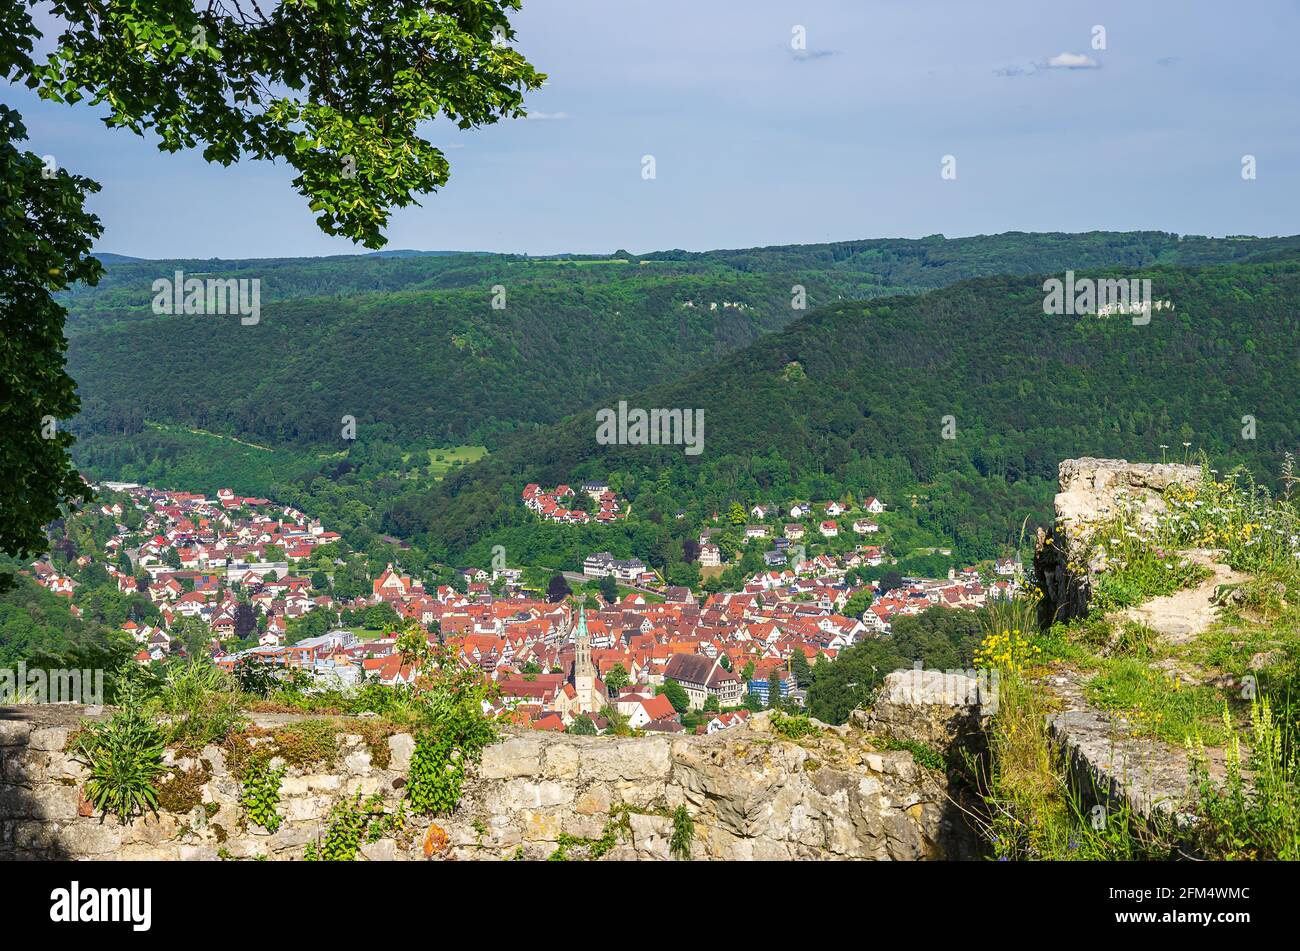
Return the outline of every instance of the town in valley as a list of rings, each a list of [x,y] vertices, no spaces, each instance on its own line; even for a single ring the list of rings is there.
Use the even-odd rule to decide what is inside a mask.
[[[713,732],[741,723],[754,710],[804,707],[809,670],[864,640],[889,636],[895,619],[934,609],[975,609],[1021,591],[1023,567],[1015,556],[948,571],[946,578],[922,578],[890,572],[891,553],[869,542],[888,515],[884,501],[756,504],[743,511],[744,525],[703,527],[693,550],[701,571],[718,573],[725,564],[719,537],[726,533],[761,552],[763,565],[736,590],[705,591],[666,583],[661,573],[638,558],[591,552],[579,572],[540,572],[509,564],[504,552],[490,567],[443,567],[426,577],[403,569],[399,557],[378,565],[351,550],[341,535],[299,509],[224,489],[212,494],[164,490],[131,483],[103,483],[95,500],[56,528],[51,554],[30,564],[28,572],[42,588],[69,601],[72,614],[82,616],[84,592],[107,582],[123,597],[121,631],[135,642],[135,663],[162,666],[182,658],[204,657],[232,673],[254,664],[306,684],[307,690],[348,689],[371,683],[394,688],[413,683],[418,666],[398,648],[400,632],[414,629],[491,683],[494,700],[486,713],[530,729],[600,733],[612,727],[649,733]],[[539,519],[580,521],[626,518],[627,506],[599,480],[547,489],[529,483],[521,500]],[[843,531],[855,542],[834,552],[818,551],[814,540],[837,538]]]

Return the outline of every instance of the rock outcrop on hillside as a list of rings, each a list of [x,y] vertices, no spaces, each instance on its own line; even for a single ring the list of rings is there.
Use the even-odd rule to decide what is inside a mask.
[[[1160,740],[1134,728],[1122,712],[1107,712],[1088,703],[1086,687],[1094,672],[1059,664],[1041,682],[1053,698],[1053,711],[1047,718],[1050,735],[1062,752],[1073,783],[1087,806],[1100,805],[1150,823],[1185,825],[1197,793],[1191,781],[1191,762],[1186,747]],[[1166,508],[1162,493],[1172,484],[1192,485],[1204,479],[1201,468],[1176,464],[1138,464],[1120,460],[1083,458],[1060,463],[1060,490],[1055,503],[1057,522],[1054,532],[1040,534],[1035,557],[1035,579],[1045,595],[1039,611],[1044,620],[1067,620],[1086,615],[1093,579],[1105,566],[1088,561],[1088,544],[1097,527],[1123,511],[1131,513],[1136,530],[1153,523]],[[1218,617],[1217,591],[1247,578],[1221,562],[1222,551],[1191,549],[1178,553],[1207,571],[1204,581],[1111,615],[1115,624],[1136,622],[1166,647],[1186,643],[1205,631]],[[1215,782],[1223,776],[1223,749],[1204,749],[1201,768]],[[1172,683],[1187,676],[1175,664],[1161,668]],[[1115,647],[1115,633],[1102,652]]]
[[[979,848],[950,789],[941,763],[955,732],[964,734],[979,721],[978,692],[964,683],[947,691],[907,686],[915,672],[890,674],[879,704],[840,728],[816,723],[804,735],[782,736],[766,713],[754,716],[747,724],[709,736],[611,738],[514,731],[486,750],[451,817],[411,820],[403,834],[388,834],[361,846],[361,857],[372,859],[545,859],[563,849],[573,858],[587,857],[595,840],[610,842],[599,854],[613,859],[668,859],[674,834],[674,813],[683,806],[693,825],[687,848],[694,859],[849,859],[894,860],[970,858]],[[280,826],[273,834],[249,822],[239,801],[242,788],[221,748],[209,746],[190,759],[171,759],[175,773],[188,769],[195,780],[192,805],[180,814],[167,812],[126,823],[93,815],[80,792],[87,775],[66,750],[76,711],[69,707],[0,707],[0,858],[200,859],[235,858],[301,859],[307,846],[323,838],[332,808],[359,791],[364,798],[378,794],[391,811],[401,798],[415,741],[405,733],[387,738],[387,756],[379,756],[341,722],[333,766],[288,769],[280,786]]]
[[[1161,493],[1172,484],[1190,484],[1203,479],[1199,467],[1180,464],[1142,464],[1120,460],[1086,457],[1062,461],[1059,467],[1059,491],[1054,500],[1056,525],[1048,531],[1039,529],[1034,558],[1034,580],[1044,595],[1039,605],[1040,619],[1044,624],[1087,616],[1093,576],[1098,566],[1086,564],[1086,552],[1093,528],[1125,510],[1135,513],[1138,524],[1154,519],[1166,508]]]

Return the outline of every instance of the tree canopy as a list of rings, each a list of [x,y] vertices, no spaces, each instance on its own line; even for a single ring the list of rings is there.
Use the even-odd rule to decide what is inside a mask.
[[[42,33],[33,16],[35,0],[9,5],[0,16],[0,76],[33,89],[47,101],[105,106],[108,126],[156,135],[162,151],[199,148],[207,161],[228,165],[242,158],[283,161],[298,172],[292,184],[308,201],[322,230],[379,248],[391,210],[412,204],[448,181],[448,160],[419,133],[419,124],[442,117],[465,129],[523,114],[523,95],[545,80],[512,46],[508,14],[521,0],[459,0],[455,4],[405,0],[374,4],[343,0],[283,0],[264,9],[253,0],[194,5],[186,0],[134,0],[128,3],[55,0],[49,6],[59,34],[43,59],[34,52]],[[0,452],[0,550],[26,555],[43,547],[42,529],[62,504],[87,497],[68,456],[71,436],[57,426],[78,412],[78,398],[64,366],[63,308],[51,295],[80,280],[93,285],[102,269],[89,252],[102,227],[83,202],[99,186],[19,147],[26,132],[15,111],[0,105],[0,391],[0,426],[7,433]]]

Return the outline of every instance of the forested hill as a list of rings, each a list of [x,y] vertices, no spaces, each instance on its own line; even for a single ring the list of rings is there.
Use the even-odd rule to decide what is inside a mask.
[[[528,518],[517,499],[523,485],[606,477],[628,497],[639,517],[671,522],[680,508],[695,524],[732,501],[815,499],[872,493],[912,510],[920,524],[953,538],[966,556],[991,553],[1018,536],[1022,520],[1048,517],[1058,462],[1082,455],[1157,459],[1205,450],[1221,468],[1245,462],[1272,486],[1282,451],[1300,449],[1300,355],[1300,260],[1203,268],[1146,267],[1127,276],[1151,278],[1155,297],[1174,302],[1141,327],[1126,316],[1044,316],[1042,277],[986,277],[921,295],[830,305],[706,369],[662,386],[614,392],[604,406],[625,398],[633,408],[702,408],[705,416],[703,453],[688,457],[680,447],[598,446],[594,411],[583,412],[395,504],[386,517],[388,530],[416,538],[444,556],[480,555]],[[1243,439],[1244,416],[1255,418],[1256,439]],[[942,439],[946,416],[955,427],[955,439]],[[1124,276],[1117,268],[1097,277]]]
[[[198,429],[270,446],[338,450],[343,415],[391,439],[495,444],[501,433],[545,424],[618,393],[666,381],[707,365],[826,303],[936,288],[973,276],[1174,262],[1225,261],[1295,249],[1300,239],[1209,239],[1153,232],[1091,234],[1009,234],[963,238],[888,239],[729,251],[532,259],[519,256],[458,254],[224,261],[113,262],[100,285],[68,294],[69,362],[84,408],[75,428],[83,435],[140,437],[149,422]],[[151,283],[178,270],[186,277],[259,278],[262,315],[257,326],[241,326],[236,317],[153,315]],[[793,307],[795,285],[806,289],[806,310]],[[504,293],[504,309],[493,309],[494,287]]]

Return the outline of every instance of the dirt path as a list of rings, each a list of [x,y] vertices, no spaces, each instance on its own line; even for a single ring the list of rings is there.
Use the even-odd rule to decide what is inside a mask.
[[[1222,552],[1205,549],[1196,549],[1184,553],[1194,563],[1208,568],[1214,573],[1198,586],[1151,599],[1140,606],[1128,609],[1117,616],[1122,619],[1131,619],[1144,624],[1156,631],[1170,644],[1184,644],[1193,640],[1211,626],[1218,618],[1218,606],[1213,602],[1220,586],[1242,583],[1249,577],[1216,561]]]

